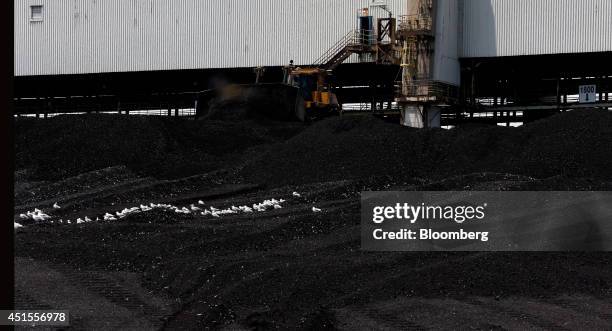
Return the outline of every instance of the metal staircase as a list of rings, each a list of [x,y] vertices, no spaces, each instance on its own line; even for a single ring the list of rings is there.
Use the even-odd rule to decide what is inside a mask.
[[[369,53],[373,52],[372,44],[373,42],[373,31],[360,30],[356,29],[357,30],[352,30],[343,37],[333,46],[315,61],[315,66],[323,70],[333,70],[352,55],[357,54]]]

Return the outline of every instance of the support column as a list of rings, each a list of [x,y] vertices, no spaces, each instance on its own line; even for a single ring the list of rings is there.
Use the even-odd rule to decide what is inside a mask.
[[[560,77],[557,77],[556,97],[557,107],[557,112],[560,112],[561,106],[561,98],[560,85],[560,81],[561,81]]]
[[[405,104],[401,106],[401,125],[414,128],[423,128],[424,126],[423,106]]]
[[[440,108],[435,106],[414,105],[410,104],[404,104],[401,108],[401,125],[414,128],[441,128],[441,116],[442,112]]]
[[[427,127],[430,128],[441,128],[441,123],[442,109],[439,107],[435,106],[434,106],[427,107],[426,115],[427,117]]]
[[[371,112],[375,112],[377,108],[377,104],[376,97],[377,96],[376,89],[376,85],[371,84],[370,86],[370,90],[372,94],[371,105]]]
[[[603,90],[604,92],[603,83],[603,77],[600,77],[598,80],[597,88],[599,92],[599,102],[603,102],[604,100],[604,95]]]
[[[52,111],[52,106],[53,108],[52,102],[53,98],[51,97],[52,98],[47,98],[45,104],[44,112],[43,114],[43,118],[47,118],[49,112]]]

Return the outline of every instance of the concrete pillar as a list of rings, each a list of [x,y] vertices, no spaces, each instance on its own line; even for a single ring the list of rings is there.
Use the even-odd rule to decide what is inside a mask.
[[[401,125],[414,128],[441,128],[441,108],[433,106],[411,105],[403,105],[401,111]]]
[[[404,126],[416,128],[423,128],[424,126],[423,116],[421,107],[412,105],[402,105],[400,113],[401,113],[400,124]]]
[[[441,123],[442,109],[439,107],[434,106],[430,106],[426,112],[427,116],[427,122],[428,128],[441,128]]]

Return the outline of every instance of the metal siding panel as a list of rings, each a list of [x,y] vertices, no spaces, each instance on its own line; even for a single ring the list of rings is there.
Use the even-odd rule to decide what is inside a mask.
[[[370,0],[184,0],[180,1],[162,0],[15,0],[15,72],[17,76],[165,70],[267,66],[285,65],[292,58],[298,64],[310,64],[350,30],[357,27],[357,10],[369,6]],[[35,1],[44,4],[44,22],[34,23],[29,22],[29,5]],[[406,0],[389,0],[388,4],[396,15],[406,14]],[[386,16],[385,11],[373,9],[373,16]]]
[[[603,52],[612,51],[612,1],[606,0],[488,0],[462,0],[464,8],[461,53],[462,57],[486,57],[595,52]]]

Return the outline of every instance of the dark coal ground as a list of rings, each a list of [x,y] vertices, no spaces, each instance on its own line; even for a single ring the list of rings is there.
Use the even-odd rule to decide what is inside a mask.
[[[59,117],[47,120],[19,119],[16,123],[16,208],[18,213],[38,207],[59,219],[93,215],[150,202],[193,203],[201,198],[208,204],[226,206],[260,202],[272,197],[289,199],[287,208],[256,215],[229,216],[218,220],[156,212],[136,215],[117,222],[100,222],[76,225],[29,224],[16,233],[16,256],[34,259],[55,268],[101,273],[108,276],[122,271],[138,277],[137,285],[172,304],[173,313],[150,322],[158,327],[173,328],[283,329],[430,328],[458,329],[571,328],[573,324],[596,328],[612,324],[612,314],[598,314],[561,301],[587,297],[585,305],[605,311],[612,306],[612,253],[369,253],[360,251],[359,222],[359,192],[366,190],[608,190],[612,189],[612,112],[588,110],[562,114],[517,129],[471,125],[448,131],[406,129],[373,117],[330,118],[310,125],[265,121],[192,121],[183,119],[92,115]],[[56,200],[64,207],[60,211],[49,208]],[[315,205],[325,212],[314,215],[310,209]],[[571,310],[564,321],[558,309]],[[302,198],[292,198],[292,191],[302,192]]]

